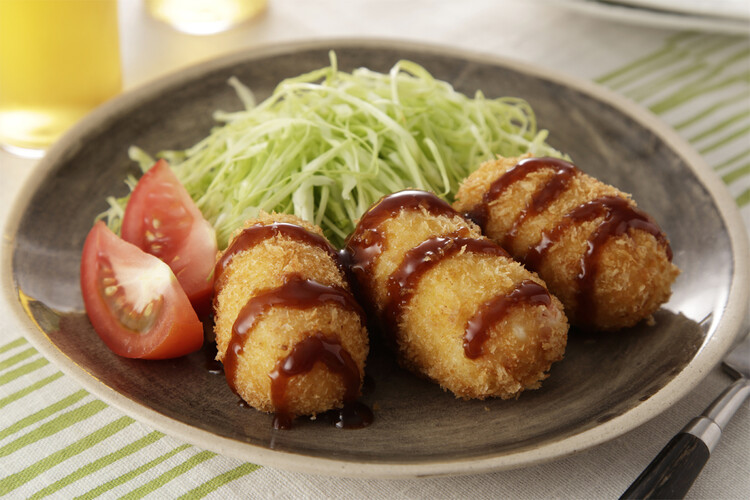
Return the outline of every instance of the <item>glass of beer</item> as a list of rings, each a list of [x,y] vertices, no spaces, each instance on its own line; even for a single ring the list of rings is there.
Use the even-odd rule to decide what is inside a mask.
[[[0,0],[0,146],[21,156],[38,157],[73,124],[99,104],[120,92],[122,85],[117,14],[117,0]]]
[[[217,33],[231,28],[256,16],[266,9],[267,0],[145,0],[148,11],[153,17],[170,25],[181,32],[197,35],[205,35]]]

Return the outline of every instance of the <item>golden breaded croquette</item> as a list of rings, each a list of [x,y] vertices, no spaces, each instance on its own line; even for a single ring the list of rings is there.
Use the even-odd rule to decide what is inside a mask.
[[[251,406],[263,411],[276,413],[275,425],[287,428],[294,416],[315,414],[350,403],[359,396],[368,349],[368,338],[362,310],[351,294],[346,275],[335,251],[323,236],[320,229],[292,215],[262,213],[257,219],[247,221],[244,228],[236,233],[217,263],[214,306],[217,359],[223,363],[227,381],[232,389]]]
[[[571,324],[598,330],[614,330],[633,325],[651,316],[671,295],[671,285],[680,271],[672,262],[671,248],[664,234],[651,217],[639,210],[630,196],[585,174],[568,161],[552,158],[534,158],[528,154],[518,158],[502,158],[484,163],[461,184],[453,206],[482,226],[485,234],[497,242],[530,270],[538,272],[553,293],[562,301]]]
[[[566,343],[568,326],[559,301],[548,293],[543,281],[511,259],[503,249],[482,235],[480,229],[434,195],[423,191],[407,190],[384,197],[364,215],[347,241],[352,268],[363,294],[368,297],[402,366],[433,380],[460,398],[515,397],[523,390],[538,388],[554,361],[562,359]]]

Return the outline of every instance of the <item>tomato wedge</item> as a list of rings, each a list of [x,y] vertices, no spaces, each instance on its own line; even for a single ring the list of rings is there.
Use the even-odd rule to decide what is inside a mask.
[[[118,355],[129,358],[160,359],[179,357],[199,349],[203,342],[203,326],[187,297],[171,270],[164,262],[116,236],[103,222],[99,221],[92,228],[85,241],[81,261],[81,287],[87,314],[96,332],[108,347]]]
[[[174,174],[165,160],[160,160],[144,174],[132,192],[123,217],[121,231],[122,238],[167,263],[173,271],[198,313],[208,312],[213,290],[213,272],[217,251],[215,231],[202,214],[184,187]]]

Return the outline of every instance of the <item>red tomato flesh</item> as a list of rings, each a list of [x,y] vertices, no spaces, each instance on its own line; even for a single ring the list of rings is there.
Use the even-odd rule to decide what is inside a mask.
[[[213,273],[217,251],[215,231],[202,214],[184,187],[164,160],[160,160],[142,176],[131,195],[122,220],[121,234],[123,239],[134,244],[146,252],[159,258],[170,266],[195,308],[201,313],[206,312],[210,305],[213,288]]]
[[[112,351],[123,357],[149,359],[163,359],[179,357],[199,349],[203,342],[203,327],[187,296],[170,269],[164,262],[116,236],[103,222],[99,221],[92,228],[85,241],[81,261],[81,287],[87,314],[97,334]]]

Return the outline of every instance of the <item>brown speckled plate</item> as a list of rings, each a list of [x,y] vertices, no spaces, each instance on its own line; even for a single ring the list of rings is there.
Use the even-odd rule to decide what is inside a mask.
[[[26,335],[42,353],[94,394],[144,423],[199,446],[256,463],[311,472],[357,476],[395,477],[463,473],[514,467],[556,458],[606,441],[640,425],[684,396],[720,359],[736,337],[748,303],[747,238],[735,206],[722,185],[692,149],[645,111],[595,86],[509,61],[437,47],[394,42],[349,40],[275,46],[234,55],[179,73],[119,97],[93,113],[51,150],[21,197],[9,224],[13,238],[3,244],[3,283],[6,295],[29,326]],[[234,74],[264,99],[281,79],[327,65],[329,49],[336,49],[339,66],[348,71],[359,65],[386,72],[400,58],[412,59],[467,94],[480,89],[488,96],[519,96],[528,100],[537,113],[539,126],[550,130],[550,144],[568,153],[583,170],[634,195],[640,206],[652,214],[669,235],[681,273],[669,303],[657,314],[655,324],[606,335],[571,332],[565,360],[553,366],[550,377],[540,390],[525,392],[518,400],[460,401],[436,386],[399,369],[387,352],[374,345],[367,370],[374,383],[363,399],[376,408],[374,425],[362,430],[340,431],[320,421],[300,421],[292,431],[273,431],[270,416],[240,406],[222,378],[207,371],[211,348],[180,359],[156,362],[123,359],[111,353],[99,340],[83,312],[79,286],[79,252],[95,215],[104,209],[107,194],[125,194],[124,176],[138,171],[127,155],[127,147],[135,144],[151,152],[189,147],[210,131],[213,109],[239,109],[241,104],[226,80]]]

